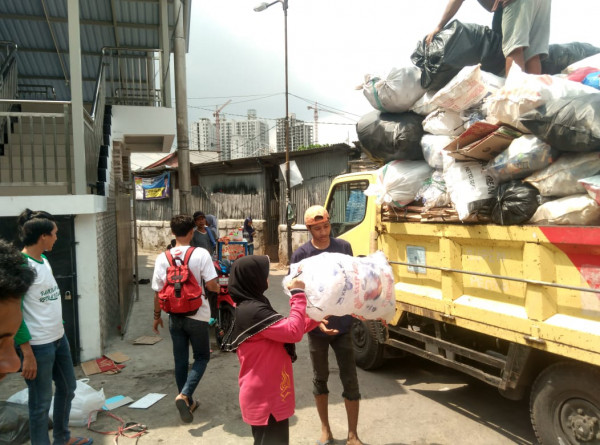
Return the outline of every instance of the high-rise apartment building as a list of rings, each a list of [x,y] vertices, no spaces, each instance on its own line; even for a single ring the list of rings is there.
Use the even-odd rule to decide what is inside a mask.
[[[215,124],[211,122],[209,118],[202,118],[197,121],[192,123],[190,126],[190,150],[209,151],[216,151],[216,137]]]
[[[290,151],[297,150],[299,147],[313,145],[313,125],[305,124],[304,121],[296,119],[295,113],[291,113],[289,118],[290,132]],[[276,129],[276,140],[277,142],[276,146],[278,152],[285,152],[285,119],[283,118],[277,120]]]
[[[221,118],[220,127],[221,160],[258,156],[268,154],[269,150],[269,127],[266,121],[257,119],[256,110],[248,110],[247,120],[235,121],[233,120],[229,121]]]

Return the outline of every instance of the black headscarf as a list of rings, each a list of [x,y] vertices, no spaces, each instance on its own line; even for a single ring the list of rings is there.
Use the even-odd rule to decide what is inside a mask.
[[[283,316],[275,311],[264,294],[268,287],[269,265],[269,257],[262,255],[253,255],[239,258],[232,265],[229,280],[229,292],[236,304],[234,321],[230,329],[225,335],[221,348],[226,351],[234,351],[246,340],[284,318]],[[295,344],[285,344],[284,346],[290,356],[295,360]]]

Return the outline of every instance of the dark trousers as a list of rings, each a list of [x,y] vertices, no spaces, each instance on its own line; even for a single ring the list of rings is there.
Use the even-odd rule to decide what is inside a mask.
[[[251,426],[254,439],[254,445],[289,445],[289,418],[278,422],[271,414],[267,425]]]

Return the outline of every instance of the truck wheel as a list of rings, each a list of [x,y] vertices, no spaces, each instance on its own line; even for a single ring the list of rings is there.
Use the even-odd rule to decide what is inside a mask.
[[[221,347],[225,334],[228,332],[232,325],[235,317],[235,309],[228,304],[223,304],[221,308],[218,309],[219,313],[219,317],[218,321],[215,325],[215,335],[218,346]]]
[[[540,374],[534,383],[531,394],[530,409],[532,426],[541,445],[560,444],[579,444],[596,445],[600,444],[600,377],[600,371],[584,364],[565,362],[561,362],[550,366]]]
[[[381,328],[380,323],[372,320],[364,320],[354,319],[352,330],[352,335],[355,357],[355,361],[358,366],[363,369],[368,370],[376,369],[382,365],[384,360],[384,345],[377,342],[376,330]]]

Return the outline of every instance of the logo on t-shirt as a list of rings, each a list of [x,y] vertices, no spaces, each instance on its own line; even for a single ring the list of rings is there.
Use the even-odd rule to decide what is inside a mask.
[[[48,301],[52,301],[56,300],[60,298],[60,291],[58,286],[54,286],[53,288],[50,288],[40,292],[40,302],[43,303]]]

